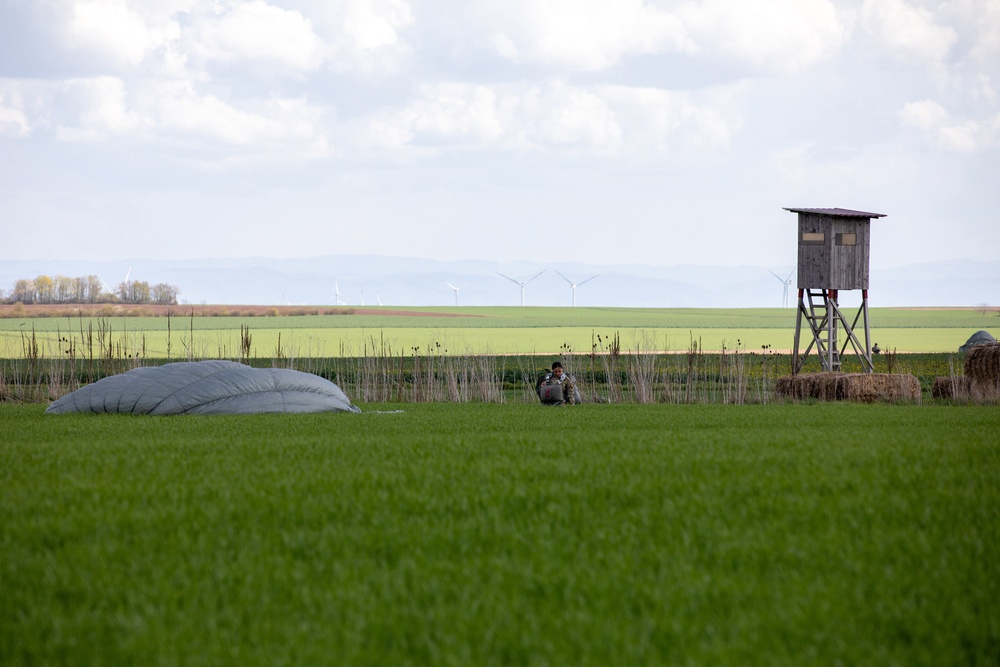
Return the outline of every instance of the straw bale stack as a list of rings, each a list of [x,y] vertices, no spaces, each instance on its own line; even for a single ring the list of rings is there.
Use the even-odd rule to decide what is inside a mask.
[[[964,369],[965,377],[968,379],[972,392],[987,395],[997,392],[1000,388],[1000,344],[974,346],[968,353],[965,360]]]
[[[906,400],[919,401],[921,394],[919,382],[915,376],[906,374],[838,373],[805,373],[782,377],[777,380],[775,388],[777,396],[796,399],[814,399],[828,401],[842,400],[869,403],[879,401],[893,401]]]

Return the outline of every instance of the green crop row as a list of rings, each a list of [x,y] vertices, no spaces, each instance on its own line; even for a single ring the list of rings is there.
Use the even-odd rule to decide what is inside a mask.
[[[253,356],[272,357],[279,348],[296,357],[387,355],[439,352],[458,354],[554,354],[567,349],[579,354],[606,349],[609,341],[617,336],[622,350],[638,352],[683,352],[696,342],[701,349],[753,352],[765,349],[791,350],[795,337],[794,328],[729,329],[709,328],[648,328],[640,329],[563,327],[554,325],[542,328],[496,327],[467,328],[456,326],[437,328],[400,326],[379,328],[281,328],[269,319],[262,318],[241,324],[231,321],[232,328],[152,329],[135,328],[143,322],[104,322],[104,345],[112,343],[143,356],[179,358],[229,357],[240,351],[244,325],[252,336]],[[58,358],[71,348],[89,356],[89,351],[100,346],[94,329],[37,328],[33,326],[15,331],[0,331],[0,358],[19,358],[27,338],[33,339],[46,357]],[[944,328],[871,328],[871,341],[883,350],[903,352],[957,352],[976,329]],[[802,350],[811,338],[807,327],[802,333]],[[855,333],[863,340],[863,330]]]
[[[182,305],[168,317],[31,317],[26,315],[0,318],[0,331],[16,332],[34,327],[38,331],[78,331],[101,319],[109,322],[113,329],[152,332],[172,328],[176,333],[191,328],[198,330],[238,330],[241,324],[251,324],[254,328],[283,330],[344,328],[374,330],[401,328],[441,329],[512,328],[525,330],[555,327],[561,328],[638,330],[645,329],[795,329],[796,310],[792,308],[706,309],[485,307],[447,307],[431,308],[399,307],[367,308],[361,311],[349,310],[339,314],[310,314],[307,307],[301,315],[252,316],[242,315],[197,316],[186,314]],[[991,329],[1000,323],[996,312],[971,309],[931,309],[871,308],[870,319],[873,326],[895,329],[917,328]],[[857,307],[844,306],[845,317],[853,321]]]

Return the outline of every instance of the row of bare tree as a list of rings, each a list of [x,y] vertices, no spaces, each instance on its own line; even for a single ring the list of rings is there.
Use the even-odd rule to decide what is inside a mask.
[[[113,288],[108,287],[98,275],[75,277],[41,275],[33,279],[21,279],[16,281],[12,289],[5,293],[0,289],[0,300],[7,303],[40,304],[105,303],[117,302],[135,304],[152,304],[175,305],[180,291],[178,287],[163,283],[152,285],[145,281],[127,280],[121,282]]]

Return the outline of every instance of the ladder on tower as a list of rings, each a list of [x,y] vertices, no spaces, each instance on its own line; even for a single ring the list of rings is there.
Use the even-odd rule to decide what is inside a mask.
[[[807,289],[800,292],[793,356],[793,373],[798,373],[804,364],[806,358],[814,347],[821,360],[823,372],[839,372],[841,368],[841,357],[849,344],[854,348],[864,372],[873,372],[873,365],[868,347],[867,293],[865,291],[862,306],[852,325],[847,322],[837,303],[836,291],[828,290]],[[813,338],[800,358],[798,353],[801,322],[805,318]],[[864,315],[865,343],[864,346],[853,332],[859,320]],[[845,340],[842,347],[838,342],[838,324],[843,326]]]
[[[807,321],[813,337],[802,358],[807,356],[814,345],[821,360],[824,371],[839,371],[841,367],[839,348],[837,341],[837,320],[835,308],[832,308],[827,290],[807,289],[806,294],[808,306],[805,301],[800,303],[800,315]]]

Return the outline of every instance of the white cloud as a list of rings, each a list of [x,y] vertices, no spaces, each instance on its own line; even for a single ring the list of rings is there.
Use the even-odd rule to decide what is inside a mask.
[[[104,76],[84,79],[70,79],[56,86],[56,100],[58,104],[67,108],[75,108],[76,121],[73,125],[59,124],[56,129],[57,138],[68,141],[102,141],[116,135],[126,135],[135,132],[142,124],[140,117],[128,108],[127,95],[124,82],[118,77]]]
[[[794,74],[830,57],[840,49],[847,36],[847,28],[840,19],[833,4],[827,0],[742,0],[738,3],[727,0],[703,0],[683,5],[678,12],[688,30],[697,40],[708,58],[719,57],[747,64],[757,69],[788,74]]]
[[[592,92],[557,84],[549,95],[553,103],[549,105],[538,126],[536,136],[553,144],[592,146],[601,150],[612,151],[618,148],[621,141],[623,131],[607,101],[599,95]]]
[[[307,159],[330,154],[323,122],[323,110],[304,97],[286,98],[277,97],[245,99],[233,102],[211,92],[200,91],[194,82],[177,80],[135,84],[131,91],[122,79],[107,76],[69,80],[57,83],[43,83],[48,88],[44,113],[39,113],[36,123],[48,122],[46,115],[53,116],[57,140],[80,142],[100,142],[120,139],[143,143],[181,146],[197,150],[212,150],[222,148],[279,156],[283,159]],[[23,110],[18,118],[29,129],[33,121]],[[0,103],[0,129],[5,108]]]
[[[0,79],[0,137],[27,137],[31,131],[31,125],[24,108],[24,103],[18,82]]]
[[[727,148],[742,125],[741,108],[745,85],[737,85],[700,91],[696,93],[648,88],[635,88],[619,86],[606,86],[599,89],[601,95],[607,99],[626,128],[632,150],[638,152],[668,152],[693,148],[714,150]]]
[[[1000,115],[992,123],[970,120],[941,128],[938,133],[938,140],[941,146],[951,151],[962,153],[973,153],[983,149],[994,148],[996,144],[997,131],[1000,126]]]
[[[262,64],[265,72],[297,76],[314,71],[327,62],[337,71],[354,74],[397,71],[413,51],[400,33],[415,21],[407,0],[297,0],[274,4],[261,0],[60,0],[66,7],[65,40],[72,47],[110,59],[116,66],[133,70],[141,66],[162,75],[207,80],[213,67],[219,63],[237,67],[252,63],[258,75]]]
[[[973,0],[955,3],[959,11],[958,15],[968,26],[972,27],[972,43],[969,53],[969,57],[983,64],[995,72],[1000,66],[1000,2],[981,2]]]
[[[434,143],[486,145],[502,141],[511,121],[510,106],[518,104],[516,96],[506,96],[487,86],[462,83],[444,83],[420,87],[418,98],[402,108],[385,110],[375,114],[367,121],[366,137],[371,143],[385,147],[397,148],[414,143]]]
[[[411,24],[414,19],[408,3],[395,0],[389,0],[380,3],[366,2],[353,2],[346,5],[344,13],[344,34],[349,35],[355,46],[360,50],[373,51],[385,48],[395,48],[401,41],[399,30]]]
[[[468,146],[487,149],[586,152],[598,154],[648,155],[692,148],[724,149],[741,126],[738,104],[742,86],[696,93],[618,86],[576,87],[560,80],[540,85],[514,85],[492,86],[452,83],[421,87],[418,98],[402,108],[379,112],[367,120],[365,137],[373,144],[391,148],[433,146],[440,148]]]
[[[995,151],[1000,145],[998,96],[995,84],[1000,76],[1000,3],[957,0],[934,6],[934,13],[923,7],[914,7],[901,0],[866,0],[861,11],[862,23],[894,57],[905,63],[930,67],[928,82],[935,89],[927,98],[909,102],[902,107],[899,116],[902,126],[916,131],[928,145],[946,152],[969,154]]]
[[[72,3],[69,22],[66,28],[69,43],[78,48],[86,49],[109,56],[119,64],[134,67],[138,65],[152,52],[178,37],[180,28],[175,21],[157,12],[159,20],[150,22],[136,7],[142,7],[141,3],[132,3],[131,7],[126,0],[89,0]],[[157,9],[157,3],[151,3],[147,9]]]
[[[325,0],[310,0],[305,3],[317,31],[326,40],[325,57],[335,71],[360,75],[392,73],[401,70],[408,62],[412,54],[412,48],[405,38],[404,33],[414,22],[414,14],[407,0],[342,0],[338,2],[329,2]]]
[[[941,126],[947,122],[949,116],[946,110],[939,104],[932,100],[922,100],[906,104],[901,112],[901,119],[904,125],[923,130],[933,129]]]
[[[140,102],[143,113],[155,121],[157,132],[163,137],[187,138],[240,146],[267,144],[271,142],[289,141],[288,150],[293,150],[295,140],[310,142],[322,138],[320,123],[321,111],[303,98],[254,100],[244,101],[239,107],[211,93],[199,93],[191,82],[161,82],[143,91]]]
[[[902,125],[920,130],[931,144],[947,151],[959,153],[972,153],[1000,148],[1000,112],[986,119],[956,119],[941,105],[931,100],[923,100],[906,104],[900,114]]]
[[[323,42],[313,31],[311,22],[297,11],[286,10],[259,0],[229,3],[224,6],[200,4],[190,28],[185,31],[184,39],[193,54],[205,60],[224,62],[255,61],[270,61],[297,71],[314,71],[323,61]]]
[[[711,60],[737,61],[757,69],[787,73],[798,72],[837,53],[848,33],[830,0],[694,0],[665,9],[644,0],[621,0],[613,3],[602,0],[488,0],[480,11],[485,43],[501,57],[519,63],[582,71],[598,71],[611,68],[630,56],[665,53],[678,53]]]
[[[939,24],[932,13],[922,7],[915,7],[903,0],[864,0],[859,13],[861,26],[883,49],[902,62],[929,65],[941,64],[948,55],[957,38],[956,32],[952,27]]]
[[[581,71],[598,71],[614,66],[627,56],[674,51],[689,52],[696,47],[687,37],[683,24],[676,16],[642,0],[618,0],[611,2],[600,0],[488,0],[479,11],[480,29],[487,31],[485,40],[498,55],[515,62],[535,64]]]

